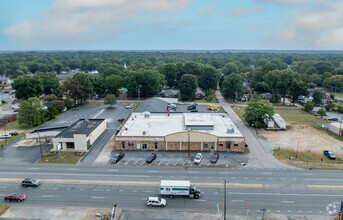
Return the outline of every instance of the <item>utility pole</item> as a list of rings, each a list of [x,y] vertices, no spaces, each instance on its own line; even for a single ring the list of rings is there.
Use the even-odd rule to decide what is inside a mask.
[[[299,142],[297,144],[297,148],[296,159],[298,159],[298,154]]]
[[[342,136],[341,133],[342,135],[342,129],[341,131],[343,117],[343,113],[341,116],[341,120],[340,125],[339,134],[337,135]]]
[[[225,181],[224,179],[224,208],[223,206],[224,212],[224,220],[226,220],[226,189],[227,175],[227,168],[228,164],[226,164]]]
[[[5,146],[7,143],[6,131],[5,126],[6,128],[6,123],[4,123],[4,127],[5,141]]]
[[[187,129],[188,133],[188,158],[190,161],[190,129]]]
[[[42,145],[41,144],[40,135],[38,131],[38,138],[40,146],[40,148],[41,160],[43,158]]]

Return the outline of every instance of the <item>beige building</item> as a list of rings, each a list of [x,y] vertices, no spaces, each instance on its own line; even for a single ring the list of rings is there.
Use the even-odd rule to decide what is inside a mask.
[[[343,127],[343,125],[342,124],[338,122],[333,122],[335,123],[330,123],[330,131],[340,136],[342,136],[343,132],[342,133]]]
[[[85,151],[89,150],[92,145],[99,136],[105,131],[106,127],[106,121],[103,119],[80,119],[64,130],[55,137],[53,139],[53,146],[56,147],[60,144],[62,145],[62,150],[66,150]]]
[[[147,150],[170,151],[187,151],[189,146],[191,151],[224,151],[228,150],[242,152],[244,151],[245,143],[245,139],[227,115],[220,113],[176,113],[168,115],[168,113],[160,113],[152,114],[148,112],[142,113],[133,113],[115,138],[115,150]]]

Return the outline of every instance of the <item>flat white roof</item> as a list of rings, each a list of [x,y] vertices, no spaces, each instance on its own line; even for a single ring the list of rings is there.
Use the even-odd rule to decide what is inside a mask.
[[[131,117],[127,121],[117,136],[142,137],[160,137],[179,132],[185,132],[190,127],[192,131],[202,132],[212,134],[218,137],[244,137],[226,114],[214,113],[192,113],[170,114],[170,116],[166,113],[155,113],[151,114],[141,113],[132,113]],[[228,129],[231,130],[229,134]]]
[[[167,180],[161,180],[160,185],[163,186],[178,187],[190,187],[190,181],[183,181]]]

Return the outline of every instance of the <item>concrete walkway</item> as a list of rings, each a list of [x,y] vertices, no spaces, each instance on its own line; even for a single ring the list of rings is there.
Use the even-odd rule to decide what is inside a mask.
[[[278,160],[273,157],[269,151],[268,153],[260,143],[255,135],[256,131],[251,127],[247,127],[239,117],[225,100],[222,95],[220,91],[216,91],[216,95],[218,99],[220,104],[228,114],[228,115],[233,122],[245,138],[250,150],[248,163],[247,167],[262,168],[295,168],[288,165],[282,163]]]

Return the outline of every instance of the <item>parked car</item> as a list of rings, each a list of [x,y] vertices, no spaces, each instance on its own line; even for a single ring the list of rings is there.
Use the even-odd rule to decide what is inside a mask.
[[[15,136],[18,135],[18,132],[14,131],[9,133],[11,136]]]
[[[203,158],[202,154],[200,153],[199,153],[195,156],[194,160],[194,164],[200,164]]]
[[[215,153],[211,156],[210,161],[212,163],[217,163],[217,162],[219,159],[219,154],[217,153]]]
[[[166,205],[166,200],[159,197],[149,197],[147,200],[147,206],[153,207],[151,206],[165,207]]]
[[[11,137],[11,134],[2,134],[0,137],[2,139],[6,139]]]
[[[124,153],[120,152],[111,157],[110,162],[113,163],[117,163],[126,155]]]
[[[128,109],[131,109],[135,107],[135,104],[128,104],[130,105],[126,105],[127,110]]]
[[[23,180],[21,184],[23,187],[37,187],[41,184],[40,181],[37,180],[32,178],[27,178]]]
[[[12,193],[8,194],[5,194],[4,199],[6,199],[4,200],[8,202],[13,201],[21,202],[26,199],[26,195],[25,194],[17,193]]]
[[[328,118],[329,121],[338,121],[340,119],[333,117]]]
[[[324,150],[323,152],[325,156],[326,156],[330,159],[335,160],[336,158],[336,156],[331,152],[327,150]]]
[[[157,157],[158,156],[154,153],[152,153],[147,157],[146,162],[147,163],[152,163]]]

